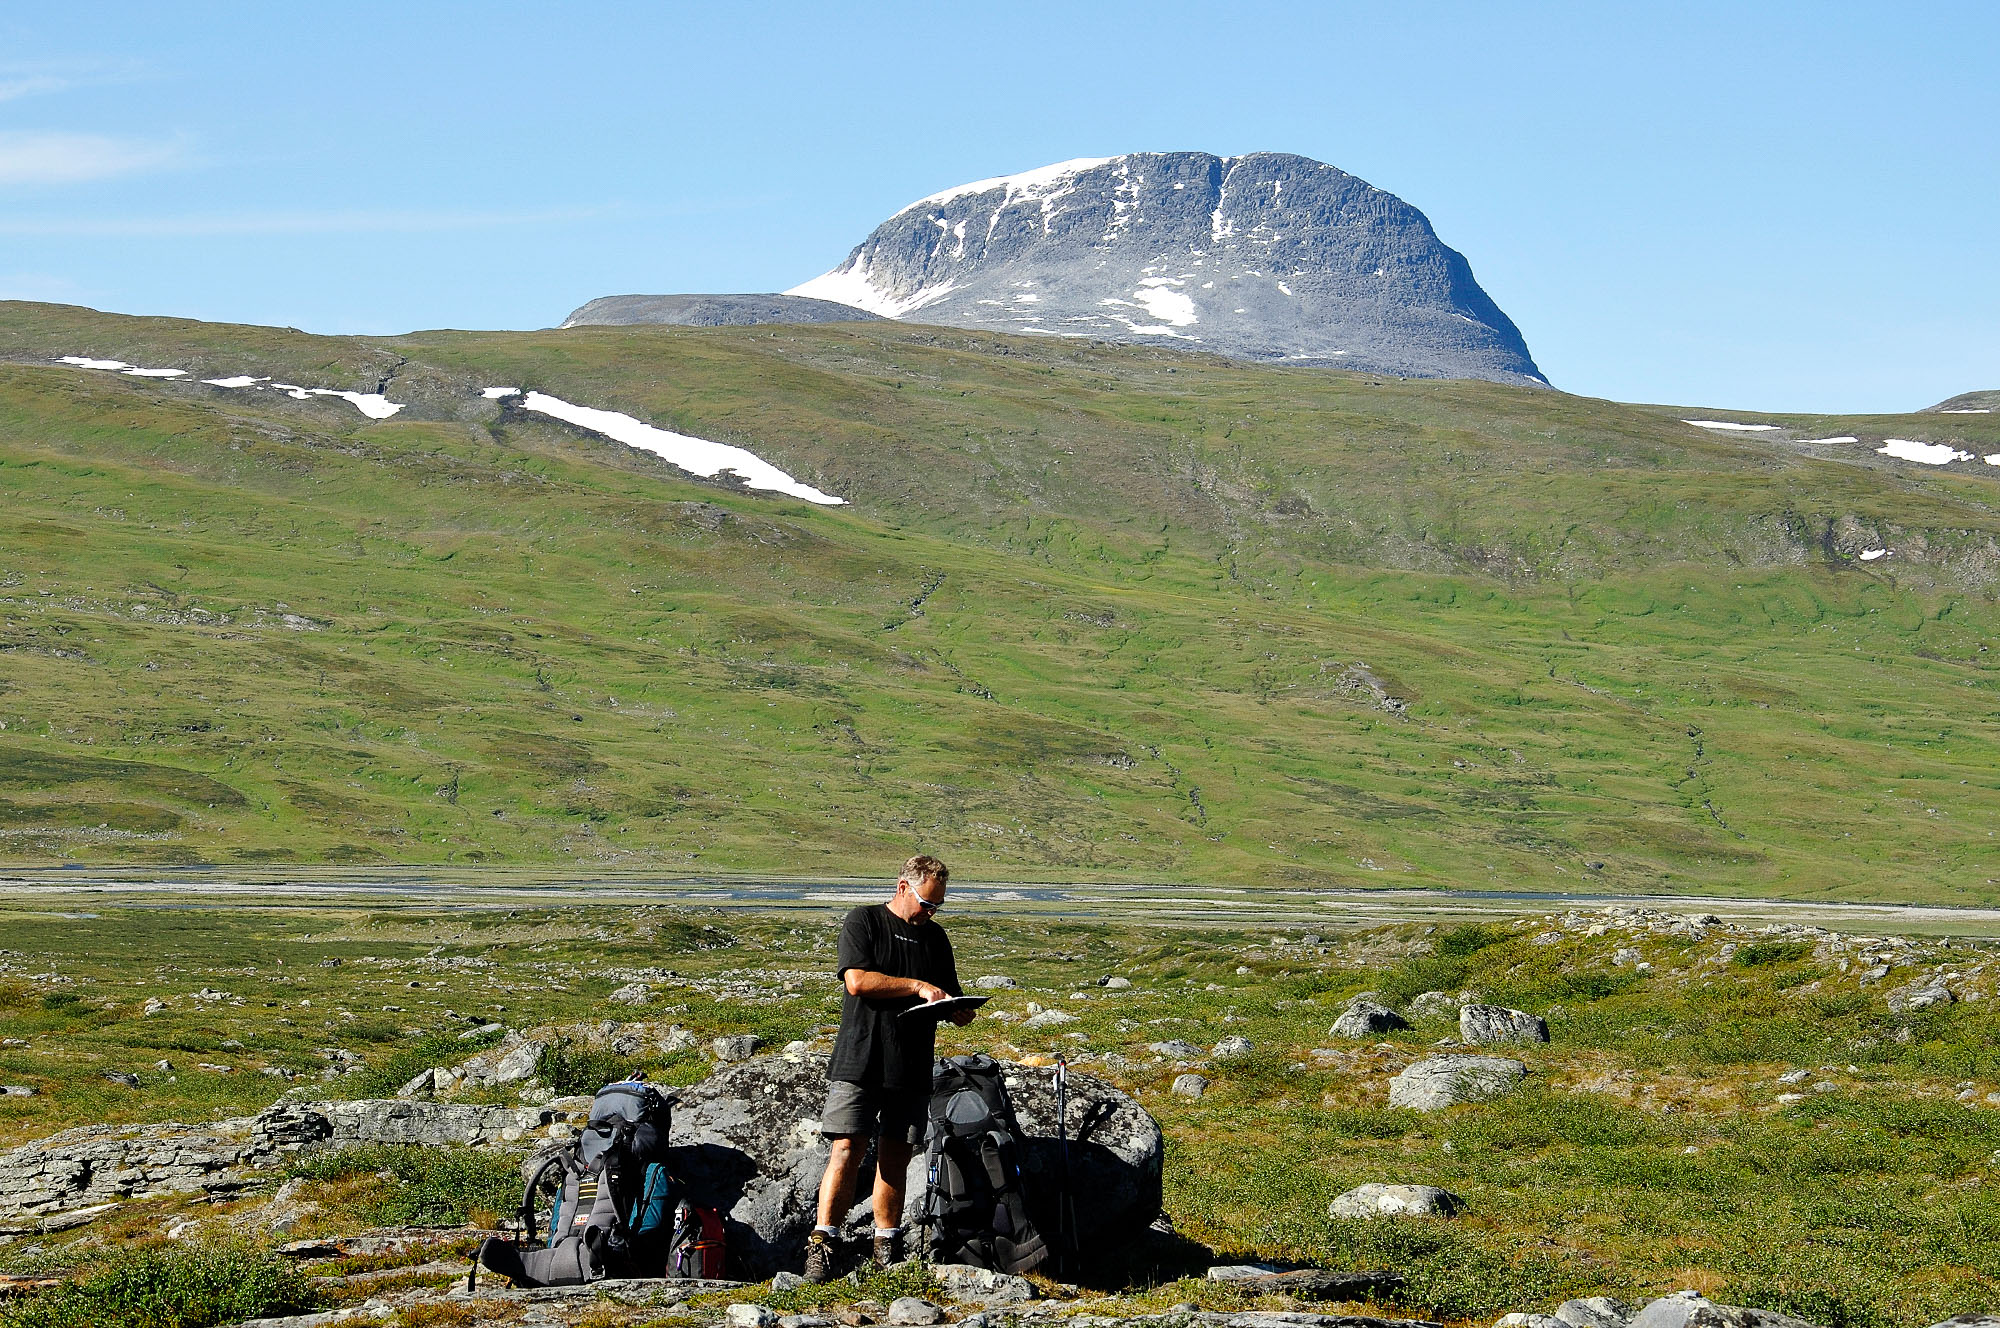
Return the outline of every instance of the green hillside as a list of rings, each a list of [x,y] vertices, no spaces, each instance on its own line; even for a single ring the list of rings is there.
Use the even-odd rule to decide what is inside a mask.
[[[1708,433],[1679,422],[1702,414],[1476,383],[1396,380],[889,324],[327,337],[11,303],[0,308],[0,861],[563,863],[648,871],[870,872],[919,847],[975,877],[1737,892],[1976,903],[2000,899],[2000,740],[1995,727],[2000,468],[1927,469],[1874,454],[1885,436],[2000,453],[2000,416],[1759,417],[1847,447]],[[852,505],[828,509],[695,480],[652,457],[478,395],[492,384],[533,388],[752,450]],[[377,423],[344,402],[121,376],[52,363],[66,354],[387,394],[410,408]]]

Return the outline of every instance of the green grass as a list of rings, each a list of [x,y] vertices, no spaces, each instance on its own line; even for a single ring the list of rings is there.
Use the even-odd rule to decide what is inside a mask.
[[[1783,938],[1581,932],[1538,945],[1548,920],[1328,933],[1323,946],[1277,945],[1266,931],[1063,922],[974,908],[948,922],[963,977],[1002,972],[1020,980],[983,1011],[1024,1015],[1029,1001],[1071,1010],[1079,1021],[1039,1033],[993,1017],[940,1033],[943,1052],[1070,1053],[1081,1071],[1113,1080],[1155,1112],[1167,1139],[1166,1206],[1180,1243],[1135,1254],[1123,1298],[1150,1309],[1230,1294],[1177,1281],[1206,1262],[1252,1257],[1346,1267],[1396,1265],[1408,1279],[1380,1310],[1474,1321],[1592,1293],[1642,1298],[1694,1285],[1728,1302],[1789,1310],[1830,1328],[1919,1328],[2000,1296],[2000,1109],[2000,1002],[1991,945],[1946,941],[1878,983],[1840,954],[1740,966],[1722,951]],[[382,1068],[454,1059],[442,1036],[475,1018],[568,1029],[574,1052],[602,1019],[681,1025],[702,1040],[739,1031],[826,1047],[841,1001],[833,973],[837,911],[728,915],[725,927],[697,913],[612,906],[446,908],[373,899],[348,907],[290,903],[218,911],[140,895],[92,898],[96,918],[58,919],[31,904],[0,911],[0,950],[33,953],[36,977],[15,976],[0,1011],[0,1078],[43,1086],[39,1097],[0,1099],[0,1142],[13,1143],[91,1120],[198,1120],[257,1111],[287,1086],[256,1071],[341,1047]],[[1506,1099],[1429,1114],[1388,1107],[1385,1083],[1399,1065],[1432,1051],[1436,1027],[1347,1044],[1327,1031],[1353,993],[1410,987],[1441,965],[1462,989],[1548,1017],[1553,1042],[1507,1049],[1531,1067],[1525,1087]],[[519,1154],[366,1148],[305,1156],[292,1165],[322,1210],[309,1233],[487,1219],[517,1201]],[[1448,1222],[1331,1222],[1330,1199],[1369,1180],[1443,1185],[1465,1197],[1466,1212]],[[1196,1102],[1168,1091],[1177,1066],[1153,1060],[1148,1043],[1175,1036],[1208,1045],[1227,1032],[1251,1039],[1252,1055],[1210,1068],[1211,1088]],[[88,1268],[130,1232],[157,1232],[161,1218],[138,1203],[121,1228],[80,1227],[6,1269]],[[1943,967],[1987,997],[1904,1015],[1888,1011],[1887,990]],[[649,1008],[610,1006],[605,999],[632,967],[672,969]],[[101,1069],[138,1067],[142,1087],[106,1093]],[[240,1067],[234,1076],[196,1072],[183,1045]],[[664,1077],[691,1082],[710,1067],[701,1055],[679,1056]],[[242,1006],[191,1000],[203,986],[243,998]],[[1619,948],[1637,948],[1651,972],[1611,963]],[[1837,1091],[1778,1081],[1796,1068]],[[1096,988],[1101,974],[1128,975],[1132,989]],[[150,994],[170,998],[161,1014],[135,1013]],[[178,1063],[172,1076],[147,1071],[162,1055]],[[786,1310],[832,1303],[803,1292]],[[353,1075],[312,1090],[351,1093]]]
[[[346,339],[0,304],[0,415],[0,499],[17,517],[0,537],[0,859],[19,863],[552,865],[652,873],[862,874],[922,846],[969,877],[1701,892],[1991,903],[2000,757],[1992,727],[1994,482],[1855,456],[1838,462],[1689,430],[1667,411],[1473,383],[1405,382],[907,327],[624,329]],[[853,504],[825,510],[692,481],[661,462],[477,399],[490,382],[529,385],[754,448]],[[369,423],[345,405],[90,374],[46,361],[88,353],[369,388],[393,365],[404,415]],[[2000,425],[1980,415],[1845,422],[1854,430],[2000,449]],[[1853,550],[1880,541],[1899,549],[1889,563],[1858,564]]]

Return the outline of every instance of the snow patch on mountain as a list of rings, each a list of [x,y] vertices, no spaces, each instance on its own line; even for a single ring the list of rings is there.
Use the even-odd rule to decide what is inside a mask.
[[[122,361],[74,356],[63,356],[58,362],[84,368],[117,372],[130,376],[146,378],[170,379],[186,376],[187,370],[168,368],[142,368]]]
[[[1735,422],[1704,420],[1685,420],[1681,422],[1697,427],[1717,431],[1764,432],[1779,430],[1781,426],[1766,424],[1750,424]]]

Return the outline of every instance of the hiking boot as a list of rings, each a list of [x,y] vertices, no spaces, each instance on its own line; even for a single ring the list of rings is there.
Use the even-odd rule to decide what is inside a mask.
[[[873,1263],[877,1269],[887,1269],[902,1261],[902,1234],[898,1232],[890,1235],[876,1235],[873,1239]]]
[[[808,1238],[802,1275],[805,1281],[812,1284],[823,1284],[832,1280],[834,1275],[835,1247],[833,1241],[826,1232],[814,1230]]]

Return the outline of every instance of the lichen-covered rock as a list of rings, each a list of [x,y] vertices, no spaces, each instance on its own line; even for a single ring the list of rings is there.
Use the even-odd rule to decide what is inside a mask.
[[[1025,1278],[964,1264],[940,1264],[929,1267],[930,1276],[955,1300],[981,1303],[990,1306],[1021,1303],[1035,1298],[1034,1285]]]
[[[1933,982],[1915,982],[1889,992],[1887,996],[1888,1009],[1893,1013],[1909,1013],[1953,1003],[1954,997],[1942,983]]]
[[[756,1053],[760,1040],[754,1035],[743,1034],[714,1038],[711,1044],[711,1049],[717,1060],[727,1063],[732,1063],[746,1060]]]
[[[1426,1058],[1409,1066],[1389,1081],[1389,1104],[1425,1111],[1442,1109],[1458,1103],[1490,1100],[1511,1093],[1525,1076],[1527,1067],[1520,1061],[1498,1057],[1467,1055],[1449,1055]]]
[[[817,1053],[766,1055],[722,1069],[702,1084],[677,1091],[672,1154],[675,1171],[687,1181],[698,1202],[714,1206],[724,1214],[732,1275],[760,1279],[799,1266],[816,1214],[817,1193],[827,1154],[818,1119],[826,1098],[826,1057]],[[1071,1185],[1082,1249],[1109,1252],[1142,1233],[1160,1210],[1162,1139],[1156,1122],[1134,1099],[1098,1079],[1072,1071],[1069,1077],[1067,1108]],[[1054,1202],[1061,1159],[1054,1128],[1053,1070],[1007,1064],[1006,1082],[1023,1135],[1023,1166],[1031,1211],[1044,1231],[1054,1232]],[[904,1224],[915,1226],[926,1186],[921,1150],[909,1166]],[[865,1167],[847,1220],[857,1235],[873,1224],[866,1203],[873,1173]]]
[[[1464,1042],[1476,1045],[1507,1043],[1549,1042],[1548,1024],[1541,1018],[1527,1012],[1491,1004],[1467,1004],[1459,1010],[1460,1037]]]
[[[1247,1038],[1240,1036],[1230,1036],[1222,1039],[1213,1047],[1210,1054],[1214,1058],[1219,1060],[1236,1059],[1251,1055],[1254,1050],[1254,1044]]]
[[[1203,1058],[1204,1054],[1203,1049],[1181,1038],[1151,1043],[1148,1049],[1156,1054],[1173,1060],[1190,1061]]]
[[[1333,1200],[1329,1206],[1329,1216],[1336,1218],[1366,1218],[1386,1216],[1452,1216],[1464,1208],[1463,1200],[1453,1192],[1436,1186],[1369,1182],[1345,1192]]]
[[[1174,1095],[1197,1099],[1203,1096],[1209,1083],[1205,1076],[1193,1073],[1185,1073],[1175,1077],[1169,1089]]]

